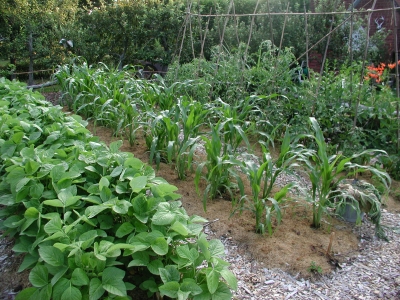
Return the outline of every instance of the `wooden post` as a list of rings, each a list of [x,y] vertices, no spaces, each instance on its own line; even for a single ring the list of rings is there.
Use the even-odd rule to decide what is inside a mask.
[[[180,59],[183,47],[186,31],[188,19],[190,15],[191,8],[192,2],[190,2],[190,4],[188,3],[186,14],[185,23],[183,32],[182,39],[178,56],[178,66],[175,71],[175,80],[176,82],[178,72],[179,70]]]
[[[308,26],[307,13],[306,8],[305,1],[303,1],[304,9],[305,24],[306,42],[306,66],[308,70],[309,62],[309,43]],[[308,72],[308,76],[309,78],[309,74]]]
[[[369,37],[370,29],[370,25],[372,13],[375,8],[375,7],[377,0],[374,0],[373,4],[372,9],[368,10],[367,27],[366,45],[365,48],[364,56],[361,73],[360,80],[358,95],[354,113],[353,128],[355,131],[358,114],[358,109],[360,102],[362,84],[364,80],[364,75],[365,63],[367,58],[368,52],[369,42],[370,38]]]
[[[352,3],[351,6],[351,15],[349,40],[349,44],[350,62],[350,97],[349,106],[350,108],[352,104],[353,88],[353,37],[354,17],[354,3]]]
[[[270,9],[269,0],[267,0],[268,18],[269,17],[270,33],[270,34],[272,45],[274,45],[273,30],[272,21]]]
[[[32,85],[34,84],[34,80],[33,69],[34,60],[33,55],[34,57],[33,50],[33,36],[32,32],[30,32],[28,42],[29,60],[29,68],[28,81],[28,85]]]
[[[289,8],[290,1],[289,3],[288,1],[287,5],[285,17],[283,26],[281,36],[279,47],[279,50],[281,50],[283,41],[285,28],[287,20],[287,15]]]
[[[329,35],[328,38],[325,49],[321,67],[320,72],[320,76],[318,80],[318,83],[316,93],[316,99],[318,96],[320,87],[322,79],[324,69],[324,65],[326,61],[327,54],[330,43],[331,35]],[[331,20],[331,22],[329,32],[331,32],[333,28],[334,19],[335,15],[332,15]],[[337,7],[337,3],[335,6],[335,11]]]
[[[226,17],[220,38],[219,50],[215,67],[214,77],[215,77],[218,71],[218,67],[221,53],[223,48],[223,44],[225,31],[229,18],[227,15]],[[228,13],[227,13],[229,16],[233,3],[234,0],[231,0],[230,4],[228,8]],[[211,96],[214,90],[215,79],[212,84],[210,92],[210,96]]]
[[[393,29],[395,40],[395,52],[396,72],[396,89],[397,103],[396,107],[397,113],[397,127],[398,125],[397,133],[397,151],[399,151],[400,149],[400,109],[399,100],[400,96],[399,83],[399,72],[398,59],[399,61],[398,52],[398,33],[397,16],[397,12],[395,9],[395,2],[396,1],[392,0],[393,8],[394,29]]]
[[[246,63],[247,59],[247,56],[248,50],[252,35],[252,31],[255,17],[255,15],[257,11],[259,3],[260,0],[257,0],[257,2],[254,10],[254,14],[253,14],[250,26],[250,29],[247,45],[246,47],[244,60]]]

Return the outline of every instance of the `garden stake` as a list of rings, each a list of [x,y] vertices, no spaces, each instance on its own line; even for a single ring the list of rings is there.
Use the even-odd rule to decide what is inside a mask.
[[[270,30],[271,40],[271,41],[274,46],[273,30],[272,21],[270,9],[269,0],[267,0],[268,15],[269,19]]]
[[[400,93],[399,78],[399,69],[398,64],[397,62],[396,64],[396,89],[397,103],[396,107],[397,113],[397,123],[398,127],[397,132],[397,151],[399,151],[400,149],[400,118],[399,113],[400,109],[399,102]],[[393,31],[395,34],[395,61],[398,62],[399,59],[398,54],[398,34],[397,29],[398,31],[397,18],[395,8],[395,3],[393,0],[393,5],[392,10],[394,22],[394,27]]]
[[[326,256],[330,257],[331,250],[333,241],[335,237],[335,232],[332,232],[330,236],[330,239],[326,254]]]
[[[320,76],[318,82],[316,94],[316,99],[318,96],[320,87],[322,79],[324,68],[327,56],[328,50],[330,43],[331,35],[329,35],[328,38],[325,49],[321,67],[320,72]],[[333,28],[334,20],[335,15],[332,15],[331,20],[331,22],[329,32],[331,32]],[[335,8],[335,12],[338,4],[339,3],[336,3]]]
[[[256,4],[250,25],[250,30],[248,40],[246,47],[245,54],[245,59],[243,60],[247,61],[247,56],[248,50],[250,43],[252,35],[252,31],[254,23],[256,13],[258,8],[259,2],[259,0],[258,0]]]
[[[360,81],[360,85],[358,93],[358,96],[355,108],[354,114],[353,127],[353,132],[356,128],[356,124],[358,116],[358,109],[360,102],[361,93],[361,89],[364,77],[365,62],[367,58],[369,44],[370,24],[372,13],[372,12],[375,8],[375,7],[377,0],[374,0],[372,7],[372,10],[368,10],[368,15],[367,28],[366,32],[367,32],[365,49],[363,62],[362,65]]]

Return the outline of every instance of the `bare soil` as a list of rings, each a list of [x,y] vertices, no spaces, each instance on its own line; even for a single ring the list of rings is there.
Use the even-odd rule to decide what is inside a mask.
[[[322,228],[317,230],[311,227],[312,215],[311,207],[304,201],[293,195],[284,208],[282,223],[277,227],[274,236],[255,234],[255,217],[249,212],[245,212],[241,215],[236,214],[231,216],[232,206],[231,202],[223,199],[215,199],[207,203],[207,211],[203,210],[202,195],[197,195],[193,181],[193,175],[184,180],[179,180],[170,165],[161,164],[156,175],[163,177],[170,183],[178,187],[178,191],[182,196],[182,202],[189,215],[196,214],[204,217],[211,221],[210,227],[217,237],[229,237],[239,245],[238,250],[242,255],[247,255],[265,268],[277,268],[302,277],[308,277],[312,275],[308,270],[312,262],[321,267],[324,273],[329,273],[347,258],[358,255],[359,237],[354,232],[354,225],[329,217],[324,220]],[[13,244],[12,239],[1,239],[0,244],[0,299],[14,299],[16,293],[29,285],[28,272],[16,273],[22,260],[22,256],[16,256],[11,249]],[[121,151],[130,152],[143,161],[148,163],[149,157],[144,140],[139,137],[134,146],[130,146],[128,142],[124,141]],[[112,137],[110,129],[99,126],[95,128],[89,122],[88,129],[107,144],[120,138]],[[400,202],[389,197],[385,203],[384,208],[392,212],[400,212]],[[325,254],[327,250],[332,232],[336,232],[332,247],[334,255],[334,260],[328,258]],[[58,95],[52,93],[47,96],[49,101],[54,102]],[[393,182],[393,189],[400,190],[400,182]]]

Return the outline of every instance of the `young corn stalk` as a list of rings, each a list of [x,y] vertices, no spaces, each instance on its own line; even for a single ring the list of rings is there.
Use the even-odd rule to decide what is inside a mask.
[[[177,104],[169,110],[162,111],[157,116],[153,113],[149,113],[151,125],[147,127],[148,129],[146,139],[147,146],[150,150],[150,161],[156,160],[157,166],[162,159],[175,166],[179,179],[185,179],[187,170],[191,170],[194,153],[199,138],[199,130],[204,121],[209,110],[204,109],[201,103],[182,97],[177,100]]]
[[[238,166],[240,163],[233,154],[229,153],[224,146],[222,139],[221,133],[224,123],[218,122],[215,126],[211,125],[211,137],[202,136],[202,138],[205,143],[204,145],[207,156],[206,161],[199,164],[196,170],[195,181],[194,179],[197,192],[200,193],[199,186],[200,179],[201,177],[205,178],[207,185],[203,195],[203,206],[206,211],[206,203],[209,198],[213,199],[220,195],[222,196],[227,193],[229,194],[231,198],[234,198],[234,192],[238,187],[243,192],[243,187],[240,180],[236,184],[233,180],[233,178],[238,178],[234,166]],[[204,167],[207,170],[205,176],[203,176],[203,171]]]
[[[303,161],[305,167],[312,185],[311,194],[311,200],[313,207],[313,217],[312,226],[320,229],[322,216],[327,212],[327,208],[331,207],[335,208],[337,205],[335,199],[339,193],[344,198],[346,191],[339,189],[339,184],[348,178],[353,178],[356,174],[368,171],[375,175],[377,179],[388,189],[390,185],[390,178],[388,174],[368,165],[359,165],[351,161],[361,156],[372,155],[379,153],[386,154],[386,152],[379,150],[368,150],[355,154],[350,157],[345,157],[340,154],[328,156],[327,146],[322,132],[316,119],[310,116],[310,122],[316,135],[309,135],[316,143],[317,147],[316,151],[310,149],[302,154],[301,161]]]
[[[293,168],[297,166],[296,160],[303,151],[302,146],[296,144],[298,138],[292,138],[287,130],[281,146],[279,157],[275,160],[272,159],[268,147],[269,142],[260,141],[263,154],[263,158],[261,164],[257,163],[252,160],[245,161],[241,163],[241,170],[246,175],[251,187],[252,194],[250,200],[247,195],[243,195],[238,202],[234,201],[233,205],[235,209],[232,214],[239,210],[241,212],[245,209],[252,211],[255,215],[256,221],[256,232],[263,234],[268,231],[269,235],[273,235],[273,219],[276,219],[278,225],[280,224],[282,216],[281,210],[281,206],[284,202],[288,192],[296,185],[293,182],[286,185],[273,194],[273,188],[279,175],[284,172],[288,172]]]

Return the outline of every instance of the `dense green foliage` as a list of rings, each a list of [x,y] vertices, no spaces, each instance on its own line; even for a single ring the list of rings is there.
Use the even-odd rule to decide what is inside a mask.
[[[197,216],[188,216],[178,200],[181,196],[176,193],[177,188],[169,184],[162,178],[156,177],[153,169],[128,153],[120,152],[121,141],[111,143],[109,147],[100,142],[84,127],[85,123],[78,115],[66,116],[59,107],[55,107],[45,101],[42,95],[28,90],[24,84],[9,81],[2,78],[0,82],[0,147],[1,151],[0,170],[0,202],[2,206],[0,228],[4,234],[15,238],[14,251],[25,255],[19,270],[31,269],[28,279],[33,286],[22,291],[15,299],[131,299],[131,290],[139,288],[147,292],[149,297],[156,293],[160,296],[183,299],[231,299],[230,288],[237,288],[235,276],[227,269],[229,264],[223,260],[224,248],[219,240],[207,240],[202,225],[206,220]]]
[[[309,15],[307,19],[307,32],[304,11],[310,11],[310,1],[291,0],[285,1],[271,0],[260,4],[255,0],[235,0],[234,5],[228,0],[211,1],[207,0],[188,2],[182,0],[174,1],[86,1],[70,0],[61,2],[53,0],[10,0],[0,2],[0,57],[17,66],[17,71],[28,71],[28,66],[35,69],[52,69],[58,64],[64,63],[67,58],[75,56],[85,57],[89,64],[102,62],[112,66],[155,64],[167,65],[176,60],[180,63],[190,62],[196,58],[211,60],[217,46],[219,52],[234,53],[242,47],[246,57],[257,56],[260,44],[266,40],[271,41],[273,46],[281,49],[292,48],[295,56],[304,61],[306,48],[305,43],[308,37],[310,47],[320,41],[332,27],[334,31],[330,36],[329,57],[337,58],[341,63],[348,58],[347,48],[342,45],[347,43],[350,29],[345,15]],[[384,48],[383,42],[387,32],[385,28],[371,37],[370,57],[372,61],[386,60],[387,52]],[[314,3],[315,12],[342,11],[346,9],[343,5],[335,5],[335,1],[319,0]],[[361,29],[353,54],[354,58],[362,58],[365,32]],[[354,23],[355,29],[365,27],[365,18],[355,17]],[[324,53],[326,39],[314,47],[315,53]],[[237,17],[223,17],[219,14],[237,14]],[[288,17],[283,15],[286,12],[299,13]],[[282,15],[269,15],[268,12],[281,13]],[[248,16],[254,13],[260,13],[256,17]],[[213,17],[203,16],[209,14]]]
[[[316,98],[314,104],[306,98],[316,81],[309,80],[300,84],[292,81],[290,73],[280,82],[278,77],[269,76],[277,84],[276,93],[269,96],[257,95],[247,96],[241,100],[235,100],[227,93],[212,101],[203,92],[203,86],[212,86],[213,82],[205,82],[203,78],[189,80],[183,77],[183,81],[169,84],[160,77],[154,81],[137,79],[127,70],[107,75],[107,68],[101,64],[96,68],[84,65],[62,66],[56,75],[64,89],[64,99],[69,99],[77,111],[85,112],[85,116],[92,118],[103,125],[115,128],[113,119],[101,116],[117,116],[120,121],[131,115],[130,111],[119,110],[120,102],[129,103],[129,107],[135,108],[141,120],[132,122],[138,125],[136,134],[143,133],[150,155],[150,162],[166,162],[175,167],[178,177],[182,179],[195,170],[194,182],[199,193],[203,192],[203,203],[206,210],[207,200],[219,197],[233,200],[234,212],[242,212],[245,208],[250,210],[256,215],[256,231],[273,233],[273,219],[280,221],[280,208],[293,185],[284,186],[277,191],[272,190],[280,173],[290,171],[295,166],[305,168],[314,187],[308,198],[314,207],[314,226],[319,228],[321,218],[332,205],[336,206],[337,186],[344,179],[339,175],[345,171],[348,177],[368,169],[383,182],[384,189],[388,188],[390,180],[385,173],[368,165],[370,160],[378,155],[377,159],[383,160],[388,158],[385,151],[394,151],[397,124],[393,113],[395,100],[387,86],[377,93],[375,86],[366,85],[361,88],[363,104],[376,105],[369,107],[364,105],[357,116],[357,131],[363,134],[359,141],[348,131],[340,131],[342,136],[335,140],[337,133],[332,131],[332,126],[351,125],[353,121],[352,107],[342,99],[352,95],[341,85],[348,84],[346,75],[334,76],[327,71],[326,80],[321,81],[320,89],[328,99]],[[359,121],[366,117],[361,113],[365,110],[379,111],[387,122],[389,146],[367,143],[369,139],[383,128],[359,127]],[[261,158],[253,155],[250,140],[259,139],[263,154]],[[277,141],[281,144],[280,155],[277,160],[271,157],[269,147]],[[246,176],[252,189],[252,195],[246,194],[242,175]],[[319,117],[319,123],[313,118],[313,128],[309,127],[309,116],[312,112]],[[204,155],[200,159],[196,150],[199,145],[203,145]],[[241,146],[246,147],[249,156],[241,156]],[[200,180],[206,181],[205,191],[199,190]],[[125,131],[118,127],[114,134],[126,135]],[[104,78],[109,78],[109,85],[102,83]],[[324,107],[342,108],[324,111]],[[285,56],[291,57],[289,53],[279,59],[285,62]],[[272,82],[268,87],[269,91],[274,89]],[[243,90],[243,95],[250,95],[249,91]],[[381,104],[385,103],[387,111],[382,109]],[[372,146],[381,150],[367,150]],[[200,96],[196,102],[197,88]]]

